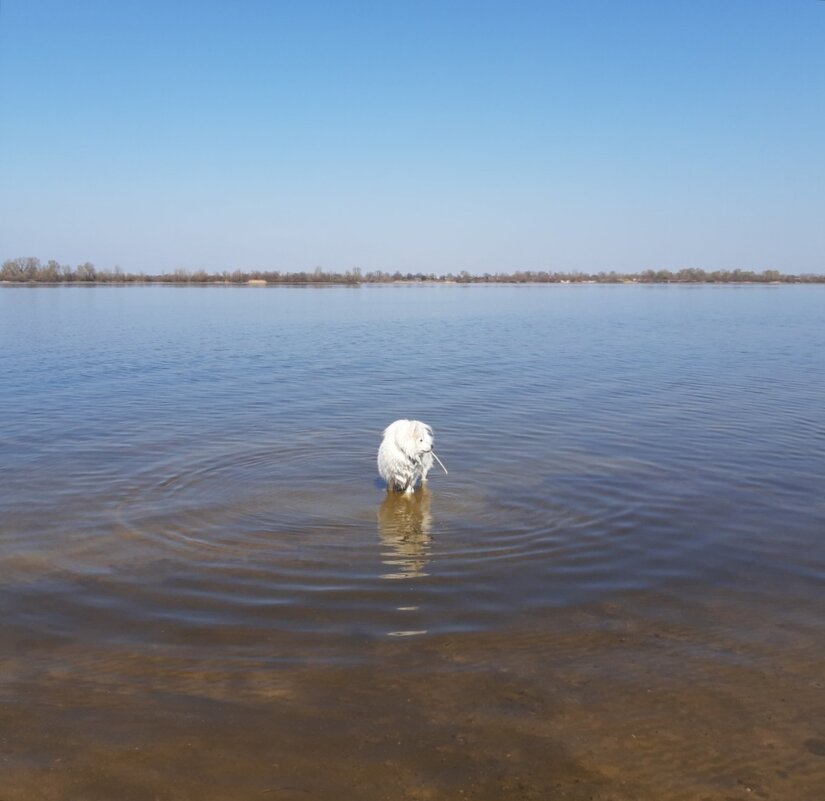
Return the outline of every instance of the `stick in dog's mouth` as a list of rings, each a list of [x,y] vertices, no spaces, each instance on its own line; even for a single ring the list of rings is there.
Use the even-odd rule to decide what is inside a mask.
[[[445,474],[448,474],[448,471],[439,458],[436,454],[434,450],[431,451],[431,452],[433,456],[438,463],[444,471]]]

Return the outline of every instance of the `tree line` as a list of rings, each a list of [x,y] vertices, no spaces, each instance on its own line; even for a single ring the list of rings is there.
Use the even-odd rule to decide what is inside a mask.
[[[50,260],[44,264],[38,258],[27,257],[6,260],[0,268],[0,281],[18,283],[107,283],[128,284],[151,283],[180,284],[245,284],[251,282],[265,282],[269,284],[333,284],[356,285],[368,283],[425,282],[474,284],[483,283],[604,283],[825,283],[825,275],[812,274],[792,275],[773,270],[757,272],[742,269],[707,271],[699,268],[687,268],[676,271],[650,269],[636,273],[600,272],[591,274],[580,272],[521,271],[474,274],[464,271],[442,275],[423,273],[375,271],[363,272],[358,268],[340,272],[330,272],[317,268],[310,272],[253,271],[239,270],[216,272],[177,270],[169,273],[155,274],[122,272],[118,267],[111,270],[100,270],[88,262],[73,267]]]

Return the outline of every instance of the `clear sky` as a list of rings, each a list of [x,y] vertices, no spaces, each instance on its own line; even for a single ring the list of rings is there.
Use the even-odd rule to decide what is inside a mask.
[[[317,2],[102,0],[0,0],[0,259],[28,256],[132,271],[351,268],[433,272],[538,270],[625,271],[686,266],[825,273],[825,3],[818,0],[574,0]]]

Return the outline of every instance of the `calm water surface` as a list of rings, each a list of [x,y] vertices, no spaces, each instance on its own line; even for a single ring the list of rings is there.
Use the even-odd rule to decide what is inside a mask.
[[[825,288],[788,286],[651,287],[631,286],[367,286],[356,288],[3,287],[0,296],[0,799],[668,799],[825,799]],[[387,496],[374,467],[381,429],[399,416],[430,422],[449,475],[433,471],[429,488],[409,499]]]

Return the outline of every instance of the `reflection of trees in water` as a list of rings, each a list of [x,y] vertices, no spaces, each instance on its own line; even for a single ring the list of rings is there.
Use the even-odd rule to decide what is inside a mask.
[[[430,535],[432,520],[430,510],[430,494],[423,486],[411,495],[400,493],[388,493],[378,512],[378,527],[380,536],[385,549],[382,555],[384,564],[393,568],[393,572],[384,574],[382,578],[395,579],[405,579],[427,575],[422,571],[430,560],[432,539]]]

